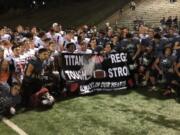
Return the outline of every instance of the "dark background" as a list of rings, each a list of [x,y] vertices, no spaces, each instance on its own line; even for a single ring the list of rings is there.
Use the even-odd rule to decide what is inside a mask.
[[[26,9],[28,10],[36,8],[43,8],[47,7],[45,8],[58,7],[59,5],[66,4],[64,5],[68,4],[71,4],[73,2],[85,2],[85,0],[0,0],[0,13],[2,13],[6,12],[11,9]],[[35,3],[37,4],[33,4],[33,1],[37,2]],[[44,5],[43,6],[43,1],[46,4]],[[89,0],[87,1],[91,1],[93,0]]]
[[[84,24],[91,25],[97,25],[104,21],[107,18],[120,9],[126,4],[131,0],[129,0],[0,0],[0,26],[7,26],[13,28],[20,24],[24,26],[28,26],[30,27],[35,25],[36,26],[44,29],[48,29],[52,24],[52,23],[57,22],[61,24],[65,28],[70,29],[74,27],[78,27],[84,25]],[[37,4],[32,4],[35,3],[33,1]]]

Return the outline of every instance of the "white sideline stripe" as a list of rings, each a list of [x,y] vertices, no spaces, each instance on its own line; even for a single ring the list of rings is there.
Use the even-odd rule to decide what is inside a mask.
[[[29,135],[26,133],[16,125],[12,122],[6,118],[4,116],[2,119],[3,122],[17,133],[20,135]]]

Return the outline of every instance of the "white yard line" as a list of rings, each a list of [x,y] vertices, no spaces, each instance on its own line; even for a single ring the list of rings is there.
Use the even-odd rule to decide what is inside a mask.
[[[4,116],[2,119],[3,122],[17,133],[20,135],[29,135],[26,133],[15,124],[6,118]]]

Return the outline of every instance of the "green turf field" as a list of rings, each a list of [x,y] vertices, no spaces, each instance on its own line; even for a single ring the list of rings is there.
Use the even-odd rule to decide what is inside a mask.
[[[17,115],[10,119],[27,133],[30,135],[180,135],[180,104],[177,104],[174,99],[168,99],[158,98],[161,97],[157,94],[137,90],[137,91],[118,92],[114,92],[102,94],[98,94],[93,96],[89,96],[73,98],[57,102],[53,108],[53,109],[45,111],[39,110],[25,112]],[[9,135],[13,134],[13,131],[1,123],[0,126],[0,135]]]
[[[18,135],[12,130],[8,128],[10,127],[8,127],[4,124],[1,122],[0,123],[0,134],[2,135],[6,134],[4,135]]]

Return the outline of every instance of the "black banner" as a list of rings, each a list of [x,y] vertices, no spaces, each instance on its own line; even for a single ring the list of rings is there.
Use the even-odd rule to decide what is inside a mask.
[[[86,94],[91,93],[97,91],[108,91],[126,89],[127,87],[127,81],[129,77],[130,73],[129,71],[128,64],[127,53],[123,52],[119,52],[121,53],[112,53],[106,56],[102,55],[92,54],[65,54],[67,53],[62,54],[62,75],[65,81],[70,84],[70,83],[74,83],[78,84],[80,92],[80,94]]]

